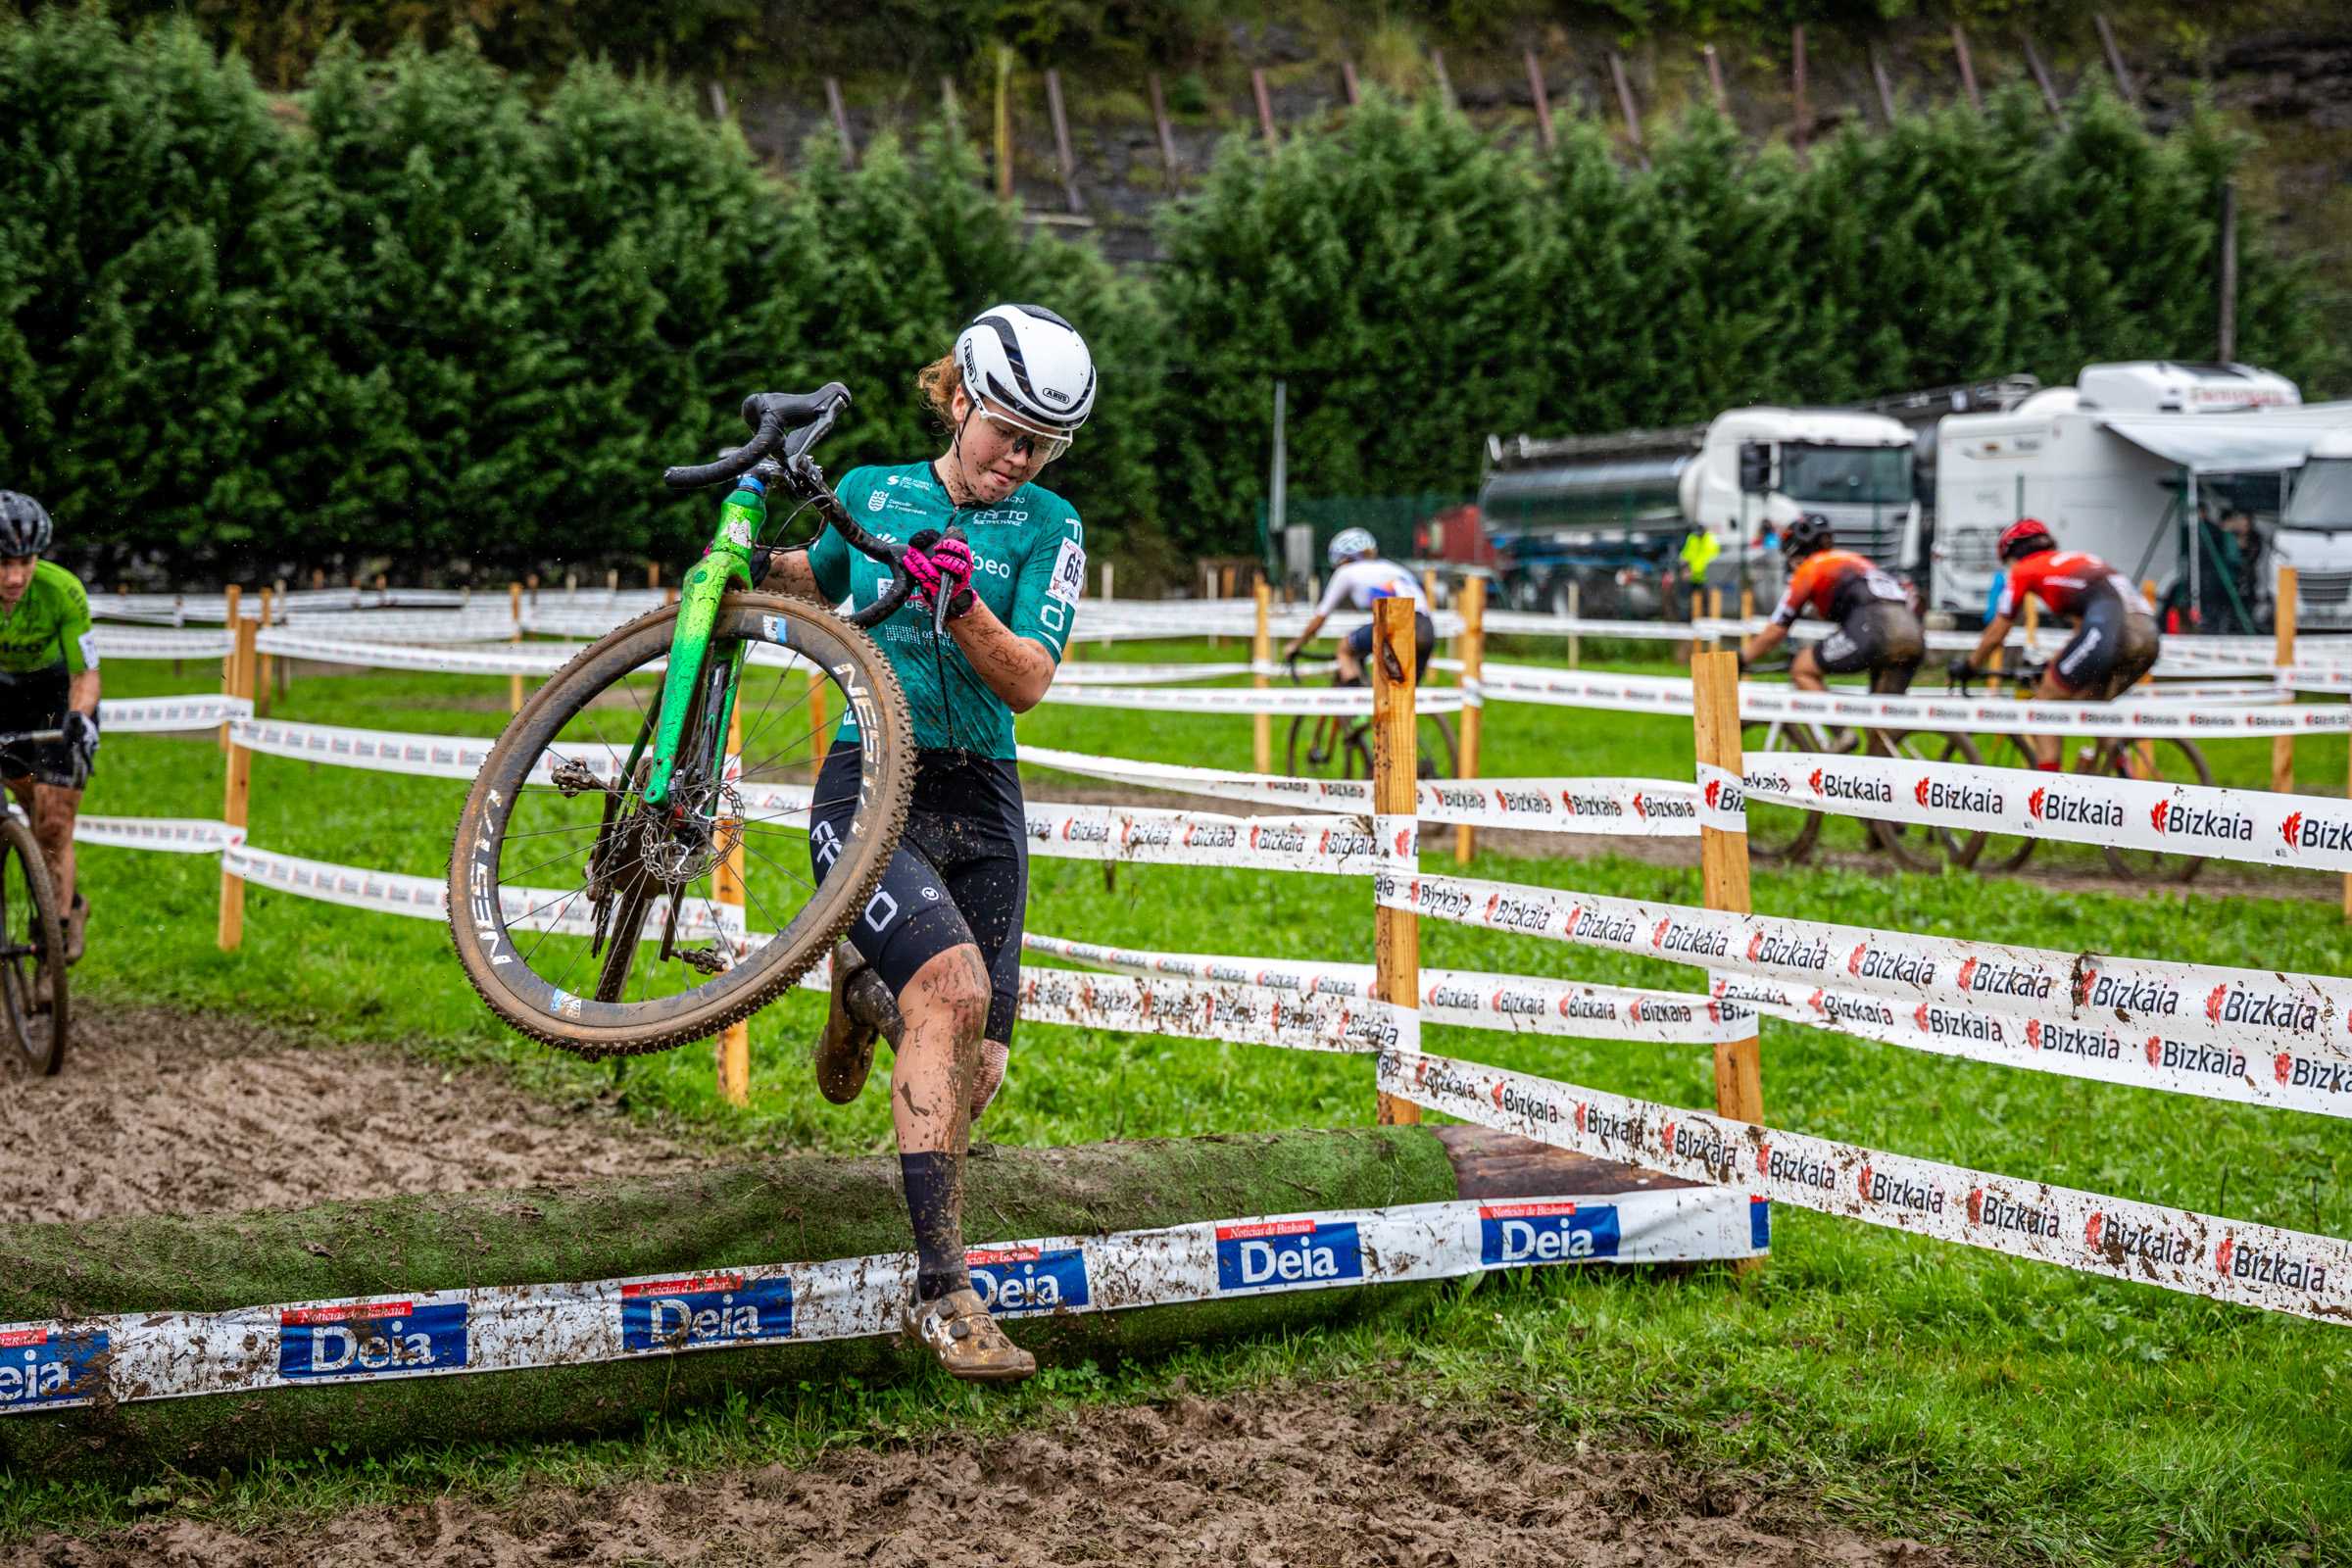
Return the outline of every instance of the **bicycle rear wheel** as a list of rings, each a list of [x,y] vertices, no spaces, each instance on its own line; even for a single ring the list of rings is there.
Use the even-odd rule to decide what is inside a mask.
[[[1998,874],[2019,870],[2033,858],[2040,842],[2035,837],[1987,833],[1973,865],[1978,871]],[[2019,771],[2023,775],[2017,787],[2028,790],[2055,781],[2059,775],[2051,774],[2037,780],[2032,777],[2037,763],[2027,738],[2015,735],[1991,736],[1983,751],[1991,766]]]
[[[1418,779],[1453,779],[1458,773],[1458,752],[1452,727],[1443,714],[1422,714],[1418,721],[1416,760]]]
[[[2101,771],[2109,776],[2145,782],[2212,786],[2213,777],[2208,763],[2192,741],[2177,736],[2129,742],[2117,740],[2104,743],[2099,760]],[[2112,869],[2120,876],[2145,881],[2183,884],[2195,878],[2205,861],[2202,857],[2102,845],[2102,851]]]
[[[1746,804],[1748,854],[1759,859],[1796,863],[1808,858],[1818,842],[1824,820],[1820,811],[1750,798]],[[1741,737],[1742,756],[1751,771],[1770,754],[1821,752],[1825,749],[1820,739],[1807,725],[1781,720],[1761,720],[1743,723]]]
[[[722,603],[686,724],[669,800],[654,808],[641,797],[677,611],[669,608],[622,626],[583,652],[525,704],[483,764],[459,822],[449,880],[452,937],[468,978],[496,1013],[523,1034],[589,1057],[646,1052],[708,1037],[770,1002],[820,959],[873,896],[904,827],[915,765],[908,714],[897,678],[869,638],[826,610],[792,598],[731,593]],[[823,804],[813,800],[813,773],[826,753],[834,717],[854,711],[860,735],[858,779]],[[732,695],[741,755],[728,745],[729,674],[752,652]],[[811,866],[812,833],[830,867],[821,880]]]
[[[69,1033],[70,1009],[61,917],[46,862],[28,824],[12,809],[0,814],[0,1015],[9,1039],[26,1066],[35,1074],[54,1075],[63,1068]]]
[[[1983,831],[1870,817],[1868,823],[1874,841],[1904,868],[1920,871],[1939,871],[1947,867],[1970,867],[1985,848],[1986,834]],[[1876,734],[1873,749],[1884,755],[1918,762],[1982,765],[1982,758],[1967,734],[1921,731]]]

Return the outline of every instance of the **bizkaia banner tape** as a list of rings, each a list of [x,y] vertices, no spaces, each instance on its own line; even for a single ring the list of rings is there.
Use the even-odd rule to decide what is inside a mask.
[[[2029,1018],[2063,1009],[2071,1022],[2099,1018],[2101,1025],[2167,1040],[2223,1045],[2257,1062],[2288,1050],[2320,1062],[2352,1062],[2352,979],[2054,951],[1643,902],[1522,885],[1424,874],[1409,876],[1383,873],[1373,879],[1379,902],[1433,917],[1733,972],[1896,999],[1908,1009],[1921,1002],[1960,1004]]]
[[[2105,1276],[2340,1324],[2352,1319],[2352,1246],[2340,1240],[2078,1191],[1768,1128],[1444,1057],[1400,1052],[1383,1054],[1377,1075],[1380,1091],[1445,1113],[1575,1152],[1707,1181],[1759,1198]]]
[[[2156,781],[1828,754],[1777,753],[1755,757],[1747,765],[1745,788],[1753,799],[1854,816],[2332,871],[2352,871],[2352,805],[2332,799]]]
[[[599,1282],[389,1293],[361,1298],[262,1305],[215,1313],[158,1312],[0,1325],[0,1417],[90,1404],[612,1361],[640,1356],[890,1335],[914,1276],[912,1253],[824,1262],[740,1265]],[[974,1288],[998,1316],[1115,1310],[1285,1292],[1441,1279],[1563,1262],[1683,1262],[1757,1255],[1767,1248],[1765,1207],[1718,1187],[1579,1197],[1473,1200],[1206,1221],[1141,1232],[989,1243],[966,1253]]]

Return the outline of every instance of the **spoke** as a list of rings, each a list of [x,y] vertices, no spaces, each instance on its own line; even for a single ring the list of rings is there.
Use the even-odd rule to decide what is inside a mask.
[[[539,930],[530,949],[522,955],[525,967],[529,966],[539,948],[549,936],[555,934],[552,928]],[[584,889],[571,889],[564,898],[563,907],[558,910],[556,920],[560,922],[571,903]],[[570,974],[567,968],[566,977]]]
[[[778,690],[783,686],[785,673],[792,672],[797,673],[797,665],[789,671],[778,671],[761,706],[758,719],[754,726],[744,731],[744,748],[747,752],[768,722],[769,710]],[[814,687],[804,680],[802,696],[775,716],[780,719],[789,715],[795,708],[803,708],[808,706]]]
[[[744,846],[745,850],[792,881],[813,893],[818,889],[818,883],[799,875],[759,850],[746,840]],[[747,880],[747,897],[754,896]]]

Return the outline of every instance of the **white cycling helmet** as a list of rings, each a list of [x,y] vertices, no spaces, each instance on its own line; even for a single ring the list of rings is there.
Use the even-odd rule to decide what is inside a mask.
[[[1364,555],[1377,553],[1378,545],[1373,535],[1363,527],[1350,527],[1343,530],[1332,538],[1327,547],[1327,560],[1335,566]]]
[[[1037,305],[1001,304],[981,313],[959,333],[954,351],[965,390],[981,402],[992,416],[1063,447],[1091,414],[1096,398],[1096,371],[1084,339],[1063,318]]]

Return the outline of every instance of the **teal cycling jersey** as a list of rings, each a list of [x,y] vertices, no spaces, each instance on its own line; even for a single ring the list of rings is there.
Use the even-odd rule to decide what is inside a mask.
[[[858,467],[835,487],[844,507],[870,533],[904,542],[921,530],[960,526],[974,557],[973,590],[1015,636],[1036,640],[1059,662],[1072,628],[1086,570],[1081,519],[1065,500],[1036,484],[1026,484],[992,508],[955,508],[927,462],[903,466]],[[917,749],[956,748],[992,759],[1012,760],[1016,755],[1012,712],[971,666],[950,632],[934,638],[931,612],[911,598],[871,632],[903,684],[910,707]],[[820,593],[828,602],[862,609],[876,602],[891,579],[890,568],[851,548],[829,529],[809,549],[807,556]],[[854,719],[845,718],[837,741],[857,736]]]

